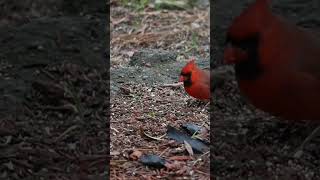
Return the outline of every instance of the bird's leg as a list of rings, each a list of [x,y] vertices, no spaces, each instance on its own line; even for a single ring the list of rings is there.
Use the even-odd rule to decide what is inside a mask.
[[[320,131],[320,124],[319,126],[312,131],[312,132],[303,142],[297,149],[294,155],[294,157],[298,158],[302,156],[301,155],[303,154],[303,149],[306,143],[307,143],[315,137],[317,136]]]

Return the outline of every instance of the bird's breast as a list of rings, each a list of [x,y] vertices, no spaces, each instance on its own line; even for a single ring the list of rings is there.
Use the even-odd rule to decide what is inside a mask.
[[[237,79],[241,93],[255,106],[260,109],[273,115],[282,117],[288,120],[315,120],[320,122],[320,81],[308,80],[309,79],[302,80],[293,76],[286,75],[280,73],[265,73],[258,78],[253,80],[245,79]]]
[[[210,85],[209,85],[202,83],[193,83],[192,86],[191,86],[186,87],[185,85],[185,89],[188,94],[193,97],[201,100],[210,99]]]

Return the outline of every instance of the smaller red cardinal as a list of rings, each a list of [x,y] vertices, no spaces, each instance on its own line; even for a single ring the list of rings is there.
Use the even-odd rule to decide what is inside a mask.
[[[195,59],[193,58],[184,66],[182,70],[180,75],[179,82],[183,82],[184,83],[184,87],[187,93],[191,96],[197,99],[202,100],[209,100],[210,98],[210,74],[209,70],[205,70],[199,69],[195,63]]]

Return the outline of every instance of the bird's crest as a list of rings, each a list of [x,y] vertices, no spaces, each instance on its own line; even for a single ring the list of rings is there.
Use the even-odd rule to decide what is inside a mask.
[[[187,73],[193,70],[194,68],[195,66],[196,68],[195,59],[196,58],[191,58],[189,62],[186,64],[182,70],[182,72]]]
[[[268,22],[268,17],[267,15],[271,13],[269,7],[271,3],[271,0],[256,0],[253,4],[249,5],[249,7],[242,12],[239,16],[235,18],[232,24],[229,28],[228,31],[228,35],[236,39],[241,40],[242,38],[246,38],[262,31],[266,22]]]

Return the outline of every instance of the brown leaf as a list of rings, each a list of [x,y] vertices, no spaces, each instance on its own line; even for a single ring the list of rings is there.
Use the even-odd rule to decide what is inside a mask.
[[[136,150],[132,152],[129,156],[132,160],[137,160],[141,157],[143,153],[140,151]]]

